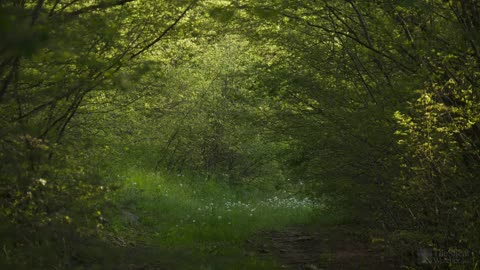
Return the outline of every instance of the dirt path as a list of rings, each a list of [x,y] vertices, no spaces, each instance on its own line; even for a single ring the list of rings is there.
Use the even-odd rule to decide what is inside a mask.
[[[329,227],[320,229],[301,227],[294,227],[279,231],[264,231],[255,235],[254,240],[250,240],[250,246],[253,252],[257,255],[277,258],[283,268],[287,269],[302,270],[316,270],[320,269],[329,270],[356,269],[382,270],[399,269],[393,259],[384,257],[383,252],[379,246],[374,247],[358,235],[352,232],[352,228],[340,227]]]

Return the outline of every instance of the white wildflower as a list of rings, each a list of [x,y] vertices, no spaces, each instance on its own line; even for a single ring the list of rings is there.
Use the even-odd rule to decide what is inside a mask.
[[[45,186],[47,182],[48,181],[42,178],[41,178],[37,180],[41,185]]]

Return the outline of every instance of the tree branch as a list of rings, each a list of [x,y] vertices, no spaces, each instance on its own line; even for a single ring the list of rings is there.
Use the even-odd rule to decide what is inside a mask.
[[[64,16],[69,18],[79,16],[79,15],[93,11],[100,10],[104,10],[113,7],[117,6],[121,6],[127,3],[132,2],[137,0],[117,0],[115,1],[105,1],[95,5],[93,5],[78,9],[78,10],[66,13]]]
[[[132,59],[136,57],[147,50],[160,41],[163,37],[167,35],[170,30],[172,30],[187,13],[190,9],[192,9],[197,0],[193,0],[189,5],[180,15],[173,23],[169,26],[156,38],[148,44],[142,49],[135,53],[129,58]]]

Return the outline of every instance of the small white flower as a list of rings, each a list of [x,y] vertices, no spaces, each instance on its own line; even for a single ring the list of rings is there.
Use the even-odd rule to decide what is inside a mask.
[[[41,185],[45,186],[47,182],[48,181],[42,178],[41,178],[37,180]]]

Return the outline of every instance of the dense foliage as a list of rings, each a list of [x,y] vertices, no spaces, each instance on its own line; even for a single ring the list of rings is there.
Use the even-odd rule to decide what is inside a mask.
[[[175,1],[121,0],[0,0],[0,234],[5,261],[12,261],[11,257],[26,258],[31,249],[51,249],[44,262],[37,261],[32,264],[57,262],[58,269],[71,267],[73,254],[66,252],[65,239],[73,246],[84,238],[109,240],[103,208],[114,212],[109,197],[114,196],[120,204],[128,205],[124,177],[129,168],[171,175],[195,175],[191,178],[203,183],[212,180],[250,193],[261,192],[273,194],[282,191],[320,198],[339,215],[346,215],[373,230],[380,230],[388,246],[403,257],[421,247],[477,252],[480,248],[480,187],[476,184],[480,176],[480,3],[475,0],[278,1],[222,0]],[[467,263],[478,266],[478,256]]]

